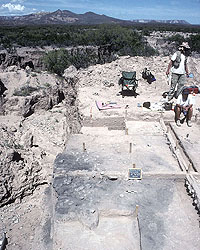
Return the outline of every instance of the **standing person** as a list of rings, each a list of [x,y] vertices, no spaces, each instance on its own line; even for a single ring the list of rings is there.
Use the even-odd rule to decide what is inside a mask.
[[[181,111],[184,114],[187,122],[187,124],[190,128],[192,126],[191,121],[192,116],[193,112],[193,108],[194,100],[191,94],[190,93],[189,89],[185,88],[182,92],[178,97],[176,105],[174,110],[175,112],[175,119],[177,126],[181,126],[180,117]]]
[[[186,79],[185,73],[188,77],[189,73],[187,65],[187,57],[189,54],[190,47],[189,46],[187,42],[183,42],[179,47],[178,50],[172,56],[166,72],[167,77],[170,73],[170,70],[172,74],[171,77],[171,86],[168,95],[168,101],[170,101],[174,96],[176,99],[179,95],[183,86],[184,86]]]

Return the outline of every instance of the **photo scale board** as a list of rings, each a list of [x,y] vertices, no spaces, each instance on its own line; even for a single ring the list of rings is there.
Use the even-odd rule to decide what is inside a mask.
[[[137,179],[142,179],[142,170],[139,168],[130,168],[128,172],[128,178],[130,179],[134,179],[139,180]]]

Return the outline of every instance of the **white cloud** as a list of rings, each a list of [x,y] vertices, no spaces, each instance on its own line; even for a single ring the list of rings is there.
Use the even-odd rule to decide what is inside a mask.
[[[20,11],[24,11],[25,7],[24,6],[19,4],[15,4],[7,3],[8,4],[3,4],[1,7],[1,8],[6,9],[10,10],[9,11],[9,12]]]
[[[11,0],[12,3],[21,3],[25,2],[25,0]]]

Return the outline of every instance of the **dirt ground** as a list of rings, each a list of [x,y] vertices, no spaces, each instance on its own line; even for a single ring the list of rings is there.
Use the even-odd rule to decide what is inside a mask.
[[[90,67],[87,72],[83,70],[79,72],[80,82],[79,93],[80,109],[85,119],[80,133],[71,136],[63,153],[57,156],[55,163],[54,188],[56,194],[54,209],[54,230],[53,249],[82,249],[86,250],[93,249],[133,249],[155,249],[198,249],[199,241],[199,228],[198,215],[193,204],[193,200],[189,197],[184,184],[185,172],[181,168],[176,157],[177,153],[173,151],[167,136],[160,123],[161,119],[174,125],[174,110],[165,111],[159,108],[162,101],[162,93],[169,88],[166,79],[165,72],[168,61],[163,58],[151,58],[148,65],[156,76],[157,80],[150,85],[139,76],[144,65],[141,58],[127,57],[105,65]],[[136,69],[139,80],[136,97],[129,95],[122,97],[117,79],[121,76],[121,70],[132,71]],[[194,126],[190,129],[185,123],[177,130],[185,130],[185,132],[199,134],[199,128],[198,119],[199,95],[195,95],[196,104],[192,121]],[[141,181],[131,183],[127,181],[128,168],[132,167],[133,163],[143,169],[143,177]],[[97,108],[96,101],[117,103],[120,107],[101,111]],[[139,218],[141,222],[141,236],[138,235],[139,229],[134,216],[134,210],[137,204],[141,207]],[[149,109],[142,107],[144,101],[150,101],[153,107]],[[130,190],[136,191],[131,197],[122,190]],[[116,241],[110,243],[107,234]],[[196,79],[188,79],[188,86]],[[127,234],[124,228],[124,223],[127,224]],[[116,240],[120,237],[120,243]],[[88,245],[82,245],[86,241]]]

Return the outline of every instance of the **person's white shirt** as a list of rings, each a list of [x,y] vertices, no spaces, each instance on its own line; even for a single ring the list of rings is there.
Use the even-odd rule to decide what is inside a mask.
[[[195,103],[194,96],[191,94],[189,94],[186,100],[183,100],[183,96],[184,95],[180,94],[177,99],[176,105],[177,104],[178,104],[185,107],[190,105],[194,105],[195,104],[194,101]]]
[[[181,60],[178,68],[174,68],[172,65],[171,72],[173,73],[180,74],[184,74],[186,73],[185,68],[185,58],[186,58],[184,54],[181,53]],[[175,61],[177,56],[177,52],[176,52],[172,55],[171,60],[174,61]]]

